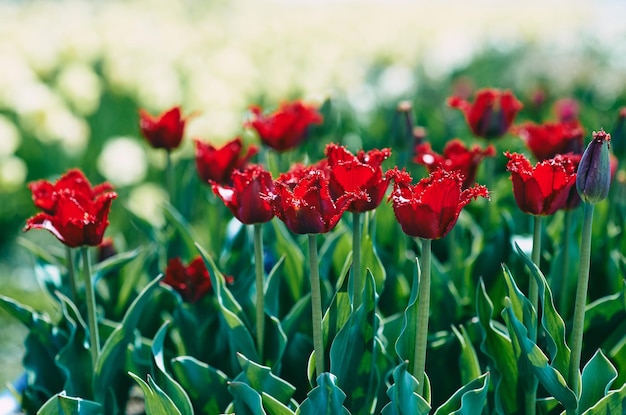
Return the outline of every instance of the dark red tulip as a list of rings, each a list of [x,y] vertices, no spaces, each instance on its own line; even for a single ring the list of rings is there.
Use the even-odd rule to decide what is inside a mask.
[[[294,180],[292,172],[282,174],[274,183],[274,192],[267,196],[275,215],[286,224],[291,231],[298,234],[309,234],[326,233],[334,228],[348,207],[350,203],[360,198],[368,199],[366,193],[345,193],[335,199],[331,195],[327,173],[314,167],[310,169],[300,169],[295,173],[298,179]]]
[[[427,177],[412,185],[412,178],[407,171],[400,171],[396,169],[388,172],[388,176],[394,180],[393,190],[389,198],[393,205],[395,215],[403,230],[408,235],[428,239],[438,239],[444,237],[454,226],[463,207],[467,205],[471,200],[480,197],[489,198],[487,187],[478,185],[462,190],[463,178],[458,171],[447,171],[439,167]]]
[[[245,224],[263,223],[272,219],[274,215],[270,204],[262,195],[267,195],[272,193],[274,188],[273,181],[270,173],[257,165],[249,165],[245,169],[238,171],[234,171],[231,177],[232,181],[232,186],[222,185],[213,182],[212,187],[214,193],[221,198],[224,203],[238,220]]]
[[[480,162],[486,157],[491,157],[495,156],[495,149],[491,144],[485,149],[480,148],[477,144],[468,149],[460,139],[453,139],[446,144],[443,151],[443,155],[434,152],[428,142],[418,144],[415,148],[415,156],[413,160],[417,163],[426,166],[430,174],[438,168],[450,171],[459,171],[463,177],[463,188],[468,188],[474,183],[477,169]]]
[[[153,148],[162,148],[170,151],[178,147],[182,141],[186,120],[181,117],[181,109],[177,106],[166,111],[155,117],[149,114],[144,110],[139,110],[140,120],[139,125],[142,134]]]
[[[108,216],[112,201],[117,195],[108,183],[93,187],[79,170],[71,170],[53,184],[45,181],[34,182],[30,186],[36,206],[40,207],[43,211],[28,219],[26,224],[25,231],[32,229],[47,229],[64,244],[70,247],[87,246],[98,246],[102,241],[104,232],[109,223]]]
[[[610,189],[611,177],[611,158],[609,152],[609,148],[611,137],[610,135],[601,130],[600,132],[594,132],[592,141],[589,144],[583,154],[578,167],[578,175],[576,179],[576,186],[581,199],[587,203],[596,203],[606,198]],[[617,168],[617,164],[615,164],[615,169]]]
[[[309,127],[314,124],[321,124],[323,120],[322,116],[315,107],[305,104],[300,101],[281,104],[278,110],[268,115],[263,115],[261,108],[255,106],[251,107],[252,119],[245,125],[255,129],[263,143],[268,146],[279,152],[283,152],[289,150],[298,146],[306,137]]]
[[[537,160],[541,161],[552,158],[558,154],[565,154],[571,152],[577,154],[582,154],[584,143],[584,130],[577,121],[570,121],[568,122],[546,123],[542,124],[526,123],[515,128],[515,133],[521,137],[524,141]]]
[[[515,199],[521,211],[534,215],[550,215],[565,207],[572,187],[576,181],[576,156],[568,154],[564,155],[558,155],[553,158],[540,162],[534,167],[523,154],[506,152],[505,155],[509,160],[507,164],[507,170],[511,172],[511,178]]]
[[[448,105],[463,112],[470,128],[475,136],[490,139],[501,137],[507,132],[512,124],[517,113],[522,107],[522,105],[509,90],[503,91],[495,89],[483,89],[476,94],[474,103],[471,103],[462,98],[454,96],[448,99]]]
[[[361,192],[367,193],[369,200],[356,200],[349,204],[348,210],[352,212],[363,212],[375,209],[379,205],[383,198],[389,183],[382,171],[381,163],[391,155],[391,150],[386,148],[381,150],[375,149],[367,152],[359,151],[355,156],[344,147],[336,144],[329,144],[326,148],[326,153],[330,178],[331,193],[339,195],[346,192],[356,193]]]
[[[205,143],[197,139],[195,141],[195,156],[197,171],[200,178],[206,184],[213,182],[220,184],[229,184],[231,181],[231,176],[234,171],[238,169],[242,169],[248,163],[249,159],[257,153],[257,148],[251,145],[243,156],[242,154],[243,144],[242,139],[238,137],[219,148],[215,147],[211,144]]]
[[[170,286],[181,295],[183,301],[191,303],[197,302],[208,294],[212,292],[212,285],[209,273],[202,258],[198,255],[187,267],[183,264],[180,258],[176,257],[169,260],[162,283]]]

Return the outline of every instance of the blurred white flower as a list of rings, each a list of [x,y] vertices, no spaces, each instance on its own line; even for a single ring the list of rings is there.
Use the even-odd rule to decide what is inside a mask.
[[[147,171],[147,161],[145,152],[143,148],[135,139],[128,137],[117,137],[108,139],[97,160],[98,171],[115,186],[125,186],[137,183],[141,181],[145,178]]]
[[[128,198],[128,208],[136,215],[141,218],[158,227],[162,226],[165,222],[163,214],[163,203],[168,200],[167,192],[161,187],[153,183],[146,183],[138,186],[131,191]]]
[[[0,157],[13,155],[19,147],[21,143],[21,137],[17,127],[6,117],[0,114]]]
[[[88,143],[89,137],[89,126],[85,120],[74,115],[68,110],[61,107],[57,107],[45,112],[40,134],[43,137],[47,137],[49,141],[59,142],[66,153],[71,156],[78,156],[84,151]]]
[[[84,63],[74,62],[65,66],[59,74],[56,80],[56,85],[57,89],[65,98],[76,112],[84,116],[90,115],[98,109],[102,90],[100,79],[90,66]]]
[[[25,162],[21,158],[14,156],[9,156],[7,157],[0,158],[0,188],[4,190],[14,190],[23,187],[28,173],[28,168]]]
[[[378,84],[382,98],[388,101],[396,100],[404,96],[407,96],[412,93],[415,86],[415,78],[410,68],[403,65],[393,65],[386,68],[380,75],[378,80]]]

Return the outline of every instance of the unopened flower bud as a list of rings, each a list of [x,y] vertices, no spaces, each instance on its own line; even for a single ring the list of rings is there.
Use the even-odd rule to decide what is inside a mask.
[[[611,180],[611,174],[609,150],[610,135],[601,130],[600,132],[594,132],[592,141],[590,142],[582,156],[577,173],[576,186],[579,194],[582,200],[587,203],[596,203],[606,198],[608,194]]]

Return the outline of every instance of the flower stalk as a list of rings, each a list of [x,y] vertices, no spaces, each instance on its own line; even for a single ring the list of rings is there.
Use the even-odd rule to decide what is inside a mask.
[[[308,234],[309,255],[310,267],[311,296],[312,306],[312,323],[316,373],[316,379],[325,372],[324,363],[324,350],[322,326],[322,313],[321,292],[317,253],[317,234]]]
[[[424,392],[425,370],[427,343],[429,316],[431,273],[431,239],[422,239],[422,252],[421,271],[419,283],[419,289],[417,313],[417,325],[412,373],[418,382],[417,393],[422,397]]]
[[[570,231],[572,224],[572,210],[568,209],[565,212],[563,235],[563,244],[562,259],[561,274],[562,272],[561,280],[559,310],[562,316],[565,317],[568,315],[569,307],[569,296],[567,296],[569,284],[569,242],[571,232]]]
[[[92,281],[91,267],[89,254],[87,246],[81,247],[83,263],[83,270],[85,287],[88,317],[88,323],[90,338],[90,351],[92,359],[93,368],[95,369],[100,352],[100,347],[98,327],[96,311],[95,291]]]
[[[264,296],[264,280],[263,257],[263,249],[262,230],[261,223],[256,223],[253,225],[254,233],[254,238],[253,242],[254,246],[255,262],[256,288],[256,323],[257,345],[260,360],[263,362],[264,350],[264,329],[265,323]]]

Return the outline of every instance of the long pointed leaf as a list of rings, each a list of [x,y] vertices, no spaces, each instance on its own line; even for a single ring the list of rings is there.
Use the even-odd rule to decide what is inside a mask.
[[[594,405],[609,393],[610,387],[617,377],[618,374],[615,368],[602,352],[601,350],[598,350],[583,369],[582,376],[582,392],[579,401],[579,412],[583,412]]]
[[[387,389],[387,394],[391,401],[382,410],[381,415],[427,415],[431,409],[430,405],[416,392],[418,384],[417,380],[407,371],[407,366],[408,362],[404,361],[395,368],[393,372],[393,377],[394,383]]]

